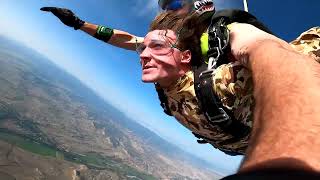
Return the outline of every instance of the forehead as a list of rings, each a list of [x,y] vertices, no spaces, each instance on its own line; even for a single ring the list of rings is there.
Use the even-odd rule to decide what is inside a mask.
[[[169,38],[171,40],[175,41],[176,39],[176,33],[175,35],[174,31],[170,30],[152,30],[154,31],[150,31],[145,37],[145,41],[156,40],[164,40],[164,38]]]

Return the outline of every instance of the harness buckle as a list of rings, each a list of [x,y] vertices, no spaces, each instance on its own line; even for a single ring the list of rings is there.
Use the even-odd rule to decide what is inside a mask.
[[[210,115],[207,111],[205,114],[210,121],[210,122],[214,124],[214,125],[217,124],[223,123],[225,125],[223,126],[228,126],[231,122],[232,121],[229,115],[225,112],[223,108],[218,108],[218,110],[220,114],[218,114],[214,116],[210,116]]]
[[[206,69],[210,69],[214,68],[215,69],[217,67],[218,61],[221,61],[221,56],[224,55],[224,52],[228,45],[229,41],[229,31],[225,24],[223,20],[222,19],[219,21],[214,25],[211,24],[208,30],[209,36],[209,43],[208,58],[209,56],[208,68]]]

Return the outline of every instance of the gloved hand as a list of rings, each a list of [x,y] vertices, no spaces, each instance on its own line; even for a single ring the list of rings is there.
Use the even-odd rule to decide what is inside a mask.
[[[76,30],[81,28],[85,22],[77,17],[71,10],[63,8],[51,7],[43,7],[39,10],[50,12],[51,12],[57,17],[61,20],[61,22],[70,27],[72,27]]]

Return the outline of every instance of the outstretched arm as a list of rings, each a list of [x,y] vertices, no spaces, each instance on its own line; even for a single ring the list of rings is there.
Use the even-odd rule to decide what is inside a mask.
[[[106,27],[86,22],[77,17],[71,10],[63,8],[49,7],[44,7],[40,10],[51,12],[57,17],[61,20],[61,22],[70,27],[73,27],[75,30],[80,29],[85,32],[98,39],[115,46],[118,47],[130,50],[135,50],[137,45],[138,44],[143,42],[143,38],[139,37],[138,37],[127,32]]]
[[[117,47],[130,50],[135,50],[137,45],[143,42],[143,38],[135,36],[127,32],[115,29],[108,28],[103,26],[101,26],[87,22],[86,21],[80,29],[81,30],[98,39]],[[100,37],[99,35],[100,32]],[[109,35],[107,34],[110,33]]]

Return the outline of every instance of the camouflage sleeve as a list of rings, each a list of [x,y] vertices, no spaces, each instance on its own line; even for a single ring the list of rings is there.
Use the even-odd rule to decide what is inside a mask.
[[[225,107],[233,111],[236,118],[241,121],[247,123],[245,124],[251,125],[252,112],[254,104],[253,91],[252,77],[250,71],[239,64],[239,62],[233,62],[231,63],[222,65],[218,67],[214,74],[213,79],[213,89],[217,94]],[[299,52],[311,56],[320,63],[320,27],[315,27],[308,30],[303,33],[295,40],[290,43],[293,48]]]
[[[302,33],[298,38],[291,42],[290,43],[293,48],[299,52],[300,52],[306,55],[310,55],[312,57],[318,62],[320,63],[320,27],[314,27]]]
[[[251,125],[252,108],[254,103],[253,96],[253,89],[251,72],[247,69],[242,66],[239,62],[234,62],[222,65],[217,68],[213,77],[213,88],[214,92],[216,92],[224,106],[229,109],[233,111],[236,118],[241,121],[248,125]]]

